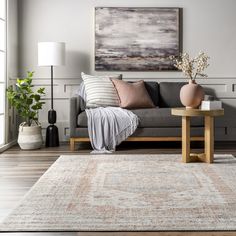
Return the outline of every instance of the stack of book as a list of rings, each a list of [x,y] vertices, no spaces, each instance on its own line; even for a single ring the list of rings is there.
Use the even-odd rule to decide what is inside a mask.
[[[201,103],[201,107],[200,105],[201,110],[213,110],[222,109],[222,102],[220,101],[214,100],[216,101],[202,101]]]

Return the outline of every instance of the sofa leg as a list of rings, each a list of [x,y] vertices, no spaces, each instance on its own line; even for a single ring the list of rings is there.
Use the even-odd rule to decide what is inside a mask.
[[[71,151],[75,151],[75,139],[74,138],[70,138],[70,149]]]

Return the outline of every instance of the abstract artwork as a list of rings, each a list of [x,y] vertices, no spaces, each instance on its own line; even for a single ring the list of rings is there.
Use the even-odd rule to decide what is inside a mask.
[[[106,71],[155,71],[176,70],[170,57],[171,56],[179,56],[181,48],[180,35],[180,8],[157,8],[153,7],[149,8],[111,7],[97,7],[95,10],[95,70]]]

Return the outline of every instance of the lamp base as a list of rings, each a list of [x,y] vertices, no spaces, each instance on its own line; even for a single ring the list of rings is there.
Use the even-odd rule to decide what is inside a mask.
[[[45,146],[48,147],[58,147],[59,145],[59,138],[57,125],[56,127],[54,124],[50,124],[47,128],[46,133],[46,141]]]

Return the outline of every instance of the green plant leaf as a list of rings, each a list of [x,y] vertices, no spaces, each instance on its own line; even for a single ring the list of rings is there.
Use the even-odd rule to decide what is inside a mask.
[[[38,102],[40,99],[40,95],[36,94],[34,96],[35,101]]]
[[[33,103],[33,99],[29,98],[27,98],[26,102],[29,106],[30,105]]]
[[[39,88],[37,91],[37,93],[41,94],[45,94],[45,88]]]
[[[41,101],[41,94],[44,94],[45,88],[39,88],[36,93],[32,91],[33,86],[32,84],[34,72],[27,71],[27,77],[22,79],[18,78],[17,78],[15,86],[16,87],[10,86],[6,89],[9,102],[17,111],[20,116],[25,119],[25,120],[30,126],[32,123],[32,121],[37,121],[38,119],[37,115],[39,110],[42,109],[42,105],[46,103]]]

